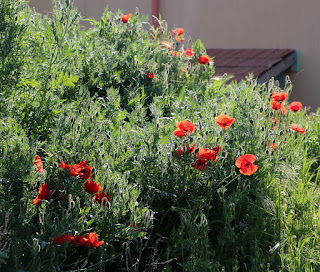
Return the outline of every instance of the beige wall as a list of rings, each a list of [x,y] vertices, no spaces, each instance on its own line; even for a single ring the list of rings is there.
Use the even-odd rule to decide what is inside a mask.
[[[145,0],[74,0],[74,4],[82,15],[88,18],[93,18],[99,20],[101,16],[108,5],[109,10],[113,12],[117,12],[120,8],[124,14],[130,13],[134,13],[137,6],[140,13],[148,15],[151,14],[151,1]],[[29,6],[35,8],[37,12],[43,13],[47,13],[52,12],[53,6],[50,0],[30,0]]]
[[[318,78],[320,63],[320,18],[319,14],[320,6],[320,0],[191,0],[159,0],[161,17],[166,20],[171,29],[174,25],[185,28],[186,36],[190,35],[194,41],[198,38],[202,40],[207,48],[290,48],[298,50],[300,55],[300,65],[298,73],[291,73],[294,89],[291,99],[300,100],[305,106],[311,106],[313,111],[320,106],[320,88]],[[87,17],[92,17],[99,19],[107,3],[111,11],[117,11],[119,7],[126,13],[132,12],[137,5],[141,13],[151,13],[151,0],[75,0],[75,5],[79,7],[80,12]],[[40,6],[38,11],[48,11],[49,4],[44,4],[51,0],[31,0],[30,5]]]
[[[33,8],[38,12],[46,14],[50,12],[52,12],[52,10],[53,4],[52,6],[51,1],[39,0],[32,0],[29,2],[29,6]]]

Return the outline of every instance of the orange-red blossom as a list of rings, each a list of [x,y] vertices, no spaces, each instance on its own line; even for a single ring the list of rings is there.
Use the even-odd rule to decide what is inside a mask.
[[[95,232],[90,232],[90,233],[84,236],[80,235],[78,235],[74,237],[69,233],[68,234],[64,234],[57,236],[54,238],[54,242],[59,245],[63,245],[66,240],[69,245],[72,241],[77,245],[84,246],[88,246],[97,247],[105,243],[103,242],[105,241],[98,241],[98,234],[94,233]]]
[[[70,170],[70,165],[65,163],[63,160],[59,165],[59,169],[60,168],[67,170]]]
[[[74,239],[74,237],[69,233],[66,234],[63,234],[55,237],[54,240],[55,244],[62,245],[63,245],[66,240],[69,245]]]
[[[88,180],[84,185],[85,191],[89,193],[90,194],[95,194],[102,190],[102,187],[94,181],[92,180]]]
[[[34,162],[37,167],[37,171],[40,173],[44,172],[43,171],[43,164],[41,159],[39,155],[36,155],[35,158],[35,162]]]
[[[88,246],[97,247],[105,243],[103,242],[105,241],[98,241],[98,234],[94,233],[95,232],[91,232],[85,236],[77,235],[75,238],[74,236],[74,240],[73,240],[76,245],[84,246]]]
[[[177,28],[171,32],[173,33],[171,34],[176,35],[182,35],[184,33],[184,29],[182,28]]]
[[[236,167],[240,168],[240,172],[245,175],[251,175],[256,172],[259,166],[252,164],[256,161],[256,157],[252,154],[246,154],[242,156],[241,156],[237,159],[235,163]]]
[[[235,119],[236,118],[233,118],[228,115],[223,114],[218,116],[215,119],[216,123],[221,127],[225,129],[227,129],[234,123]]]
[[[52,192],[52,190],[49,190],[49,187],[47,183],[46,183],[42,185],[41,185],[39,189],[39,193],[37,197],[34,199],[33,200],[33,205],[37,205],[42,203],[43,200],[47,200],[49,197],[49,196]]]
[[[205,171],[206,163],[210,161],[216,162],[217,160],[217,156],[221,149],[220,145],[212,149],[204,148],[200,147],[199,149],[199,153],[197,155],[198,158],[197,159],[194,163],[191,164],[191,167],[194,167],[199,170]]]
[[[180,42],[184,41],[183,40],[181,37],[182,34],[183,36],[184,30],[183,28],[177,28],[171,32],[173,33],[171,34],[175,35],[175,37],[176,41]]]
[[[173,57],[177,57],[181,55],[182,54],[178,51],[174,51],[171,53]]]
[[[297,101],[292,102],[289,106],[288,106],[291,111],[295,112],[300,111],[302,107],[302,103]]]
[[[208,56],[202,55],[204,56],[201,56],[197,59],[198,63],[206,65],[209,63],[210,59]]]
[[[177,155],[178,157],[192,153],[194,151],[195,147],[196,144],[195,144],[191,147],[190,148],[187,144],[181,147],[181,148],[177,150]]]
[[[78,177],[78,176],[86,180],[87,179],[92,178],[93,174],[91,173],[92,167],[87,165],[87,161],[81,161],[80,163],[72,165],[67,164],[63,161],[59,164],[59,168],[62,168],[70,171],[70,175],[73,176]]]
[[[183,121],[177,122],[176,125],[177,129],[174,131],[174,135],[178,137],[184,137],[191,132],[192,134],[195,130],[195,127],[193,123],[189,121],[185,120]]]
[[[271,98],[277,101],[283,101],[287,98],[288,94],[289,93],[281,92],[273,92],[271,96]]]
[[[182,36],[175,36],[176,41],[178,42],[182,42],[184,40],[180,37]]]
[[[272,99],[270,103],[271,108],[275,110],[279,110],[281,109],[283,115],[285,115],[287,112],[287,110],[282,102],[287,99],[288,93],[282,92],[273,92],[271,96]]]
[[[106,206],[110,199],[110,197],[103,192],[99,192],[101,193],[98,193],[93,197],[95,201],[104,206]]]
[[[191,48],[189,48],[184,51],[184,52],[186,56],[188,56],[193,57],[195,55],[195,51]]]
[[[270,101],[270,105],[272,109],[276,110],[280,110],[281,109],[283,115],[285,115],[287,112],[287,110],[284,105],[281,101],[275,100],[274,99]]]
[[[300,132],[301,134],[305,134],[305,132],[304,128],[300,128],[295,124],[291,124],[291,129],[297,132]]]
[[[148,78],[153,79],[155,78],[155,75],[152,73],[148,73],[146,74]]]
[[[132,13],[128,13],[130,14],[123,15],[121,20],[122,20],[123,23],[127,23],[130,17],[132,17]]]

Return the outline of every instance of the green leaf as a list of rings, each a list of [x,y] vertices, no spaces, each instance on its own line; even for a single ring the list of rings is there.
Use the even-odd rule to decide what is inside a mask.
[[[96,220],[94,218],[92,219],[87,222],[87,226],[89,226]]]
[[[181,103],[184,99],[185,97],[185,92],[186,86],[183,86],[182,90],[180,92],[179,99]]]
[[[22,82],[26,85],[31,85],[33,87],[39,87],[40,85],[36,80],[32,79],[30,80],[26,80]]]
[[[70,76],[64,83],[65,86],[74,87],[76,82],[78,81],[79,77],[77,76],[70,75]]]

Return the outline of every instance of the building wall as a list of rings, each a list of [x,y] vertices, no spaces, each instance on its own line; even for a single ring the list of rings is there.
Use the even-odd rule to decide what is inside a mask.
[[[107,6],[110,11],[117,12],[120,8],[124,14],[133,13],[135,12],[136,8],[138,8],[140,13],[148,15],[151,14],[151,0],[74,0],[74,5],[83,16],[89,18],[93,18],[99,20]],[[53,7],[52,0],[29,0],[29,6],[35,9],[37,12],[45,14],[52,12]]]
[[[207,48],[291,48],[299,51],[299,73],[289,73],[294,84],[294,88],[291,100],[298,100],[315,110],[320,106],[320,89],[318,79],[318,71],[320,63],[320,17],[317,13],[320,9],[320,0],[303,1],[299,0],[188,0],[159,0],[159,8],[163,19],[167,20],[169,28],[181,27],[185,29],[186,37],[191,36],[194,41],[198,38],[202,40]],[[75,4],[84,16],[99,19],[107,3],[111,11],[117,11],[119,7],[125,13],[133,12],[137,5],[141,13],[151,14],[151,0],[75,0]],[[30,0],[30,6],[36,6],[39,12],[48,11],[50,0]]]

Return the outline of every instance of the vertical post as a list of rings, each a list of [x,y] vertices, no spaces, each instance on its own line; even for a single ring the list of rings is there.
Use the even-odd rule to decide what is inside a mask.
[[[159,0],[152,0],[152,16],[154,16],[158,18],[159,16]],[[158,23],[156,19],[152,17],[152,24],[154,27],[155,29],[158,25]]]

